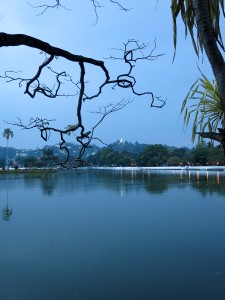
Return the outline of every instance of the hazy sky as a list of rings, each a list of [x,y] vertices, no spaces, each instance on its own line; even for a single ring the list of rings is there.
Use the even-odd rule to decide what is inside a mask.
[[[198,60],[193,49],[189,38],[184,39],[184,27],[179,25],[177,52],[174,63],[172,63],[173,53],[173,35],[172,20],[170,10],[170,0],[157,1],[153,0],[136,0],[122,1],[125,7],[132,8],[129,12],[122,11],[108,1],[99,0],[104,6],[98,11],[99,21],[95,26],[95,14],[90,0],[75,1],[67,0],[62,0],[62,4],[71,10],[57,9],[50,9],[42,15],[36,16],[41,11],[31,7],[25,0],[9,0],[1,2],[0,11],[0,26],[2,32],[13,33],[23,33],[43,40],[55,46],[60,47],[73,53],[104,60],[113,78],[128,70],[122,61],[112,61],[105,59],[111,55],[117,55],[121,52],[115,52],[111,48],[120,48],[130,39],[135,39],[148,45],[150,52],[154,46],[154,42],[156,38],[157,47],[154,54],[165,54],[154,61],[142,61],[135,67],[136,87],[138,92],[151,91],[157,96],[167,99],[167,104],[162,109],[150,108],[150,103],[148,96],[138,97],[133,97],[129,90],[122,91],[107,89],[101,97],[93,102],[87,101],[84,106],[86,126],[88,130],[96,120],[97,116],[88,112],[95,110],[100,106],[111,102],[116,103],[124,97],[135,98],[133,102],[119,112],[109,115],[96,131],[96,135],[106,143],[110,143],[121,138],[126,141],[153,144],[157,143],[170,145],[191,147],[191,130],[183,131],[183,118],[180,114],[181,104],[191,85],[199,76],[197,65],[212,80],[212,74],[206,58]],[[0,82],[1,90],[1,110],[0,131],[3,132],[4,128],[9,127],[14,131],[14,137],[10,142],[11,146],[19,148],[32,148],[41,147],[47,144],[40,138],[38,130],[25,131],[7,124],[3,121],[13,122],[20,117],[26,124],[31,116],[52,119],[56,119],[55,126],[63,128],[70,124],[76,124],[76,97],[61,97],[54,99],[47,99],[41,96],[31,100],[28,95],[24,95],[24,88],[19,88],[17,83],[5,83],[3,78]],[[36,50],[23,47],[0,48],[1,60],[0,74],[4,75],[5,70],[24,71],[20,73],[26,78],[33,77],[38,68],[38,64],[44,60],[44,56]],[[74,79],[79,78],[78,67],[74,64],[68,63],[62,58],[52,65],[58,70],[70,72]],[[101,73],[93,67],[87,69],[87,78],[90,90],[95,91],[102,79]],[[52,136],[48,144],[53,144],[59,142],[58,136]],[[28,0],[32,5],[42,4],[41,0]],[[4,147],[6,143],[1,134],[0,145]],[[72,87],[68,87],[67,93],[73,93]],[[55,1],[43,0],[43,2],[54,4]],[[67,141],[73,141],[74,137],[70,137]]]

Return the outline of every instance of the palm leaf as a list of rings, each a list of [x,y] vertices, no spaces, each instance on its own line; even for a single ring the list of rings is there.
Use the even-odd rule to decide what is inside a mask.
[[[203,53],[203,44],[195,25],[195,18],[191,0],[171,0],[171,10],[173,21],[173,29],[174,51],[174,58],[176,53],[177,37],[177,20],[180,14],[185,28],[185,37],[189,33],[192,40],[193,46],[197,55],[199,55],[199,48]],[[221,11],[225,17],[224,0],[209,0],[208,3],[209,10],[215,35],[219,44],[223,47],[223,42],[221,33],[220,28],[220,13]]]
[[[184,99],[182,105],[181,110],[181,114],[184,114],[184,126],[187,128],[192,119],[192,141],[195,142],[196,132],[198,131],[203,132],[206,130],[210,132],[215,132],[218,127],[224,120],[224,114],[222,109],[221,100],[219,95],[218,88],[216,81],[209,82],[209,79],[200,71],[202,77],[193,83],[188,93]],[[190,118],[193,114],[193,119]]]

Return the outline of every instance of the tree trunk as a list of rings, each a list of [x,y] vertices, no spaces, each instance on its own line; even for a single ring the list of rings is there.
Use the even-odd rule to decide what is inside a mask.
[[[7,171],[9,169],[8,156],[8,138],[7,141]]]
[[[198,134],[203,138],[207,138],[218,142],[222,145],[224,156],[225,158],[225,130],[221,129],[219,129],[219,133],[211,132],[200,132],[196,133]]]
[[[213,71],[216,81],[217,81],[219,93],[222,101],[222,108],[225,115],[225,64],[224,59],[217,44],[217,41],[213,27],[211,17],[210,17],[208,1],[212,0],[192,0],[192,4],[194,12],[197,25],[198,33],[202,41],[203,46]],[[224,123],[223,126],[224,128]]]

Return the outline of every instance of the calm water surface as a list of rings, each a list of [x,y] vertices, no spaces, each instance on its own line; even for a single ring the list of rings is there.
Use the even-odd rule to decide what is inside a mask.
[[[0,300],[141,300],[225,300],[225,174],[221,172],[175,172],[103,171],[88,171],[79,175],[71,173],[43,175],[12,175],[0,177],[0,203],[2,215],[0,221]]]

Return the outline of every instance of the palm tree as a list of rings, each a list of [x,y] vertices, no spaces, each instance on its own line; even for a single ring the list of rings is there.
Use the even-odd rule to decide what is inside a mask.
[[[177,35],[177,26],[176,22],[179,15],[181,15],[185,28],[185,35],[189,32],[191,37],[194,48],[198,56],[200,51],[205,51],[215,77],[216,88],[218,93],[220,105],[221,113],[224,117],[225,111],[225,62],[222,53],[225,49],[220,29],[220,19],[221,11],[224,17],[225,15],[225,11],[224,7],[225,1],[223,0],[171,0],[171,9],[173,18],[174,34],[174,47],[176,51]],[[202,131],[198,133],[202,138],[208,138],[221,141],[225,152],[225,125],[222,121],[222,128],[218,128],[219,134],[212,130],[207,132]],[[199,108],[202,103],[201,97],[199,99]]]
[[[3,220],[8,221],[9,221],[11,216],[13,213],[13,212],[12,208],[9,208],[8,203],[7,203],[5,208],[2,209],[3,216]]]
[[[6,198],[6,206],[2,209],[3,219],[3,220],[8,221],[9,221],[11,216],[13,212],[12,208],[9,208],[8,193],[8,179],[7,177],[6,184],[6,193],[7,191]]]
[[[12,130],[9,128],[5,128],[2,135],[3,135],[4,139],[5,137],[7,141],[7,170],[8,168],[8,142],[10,137],[13,138],[14,134]]]

